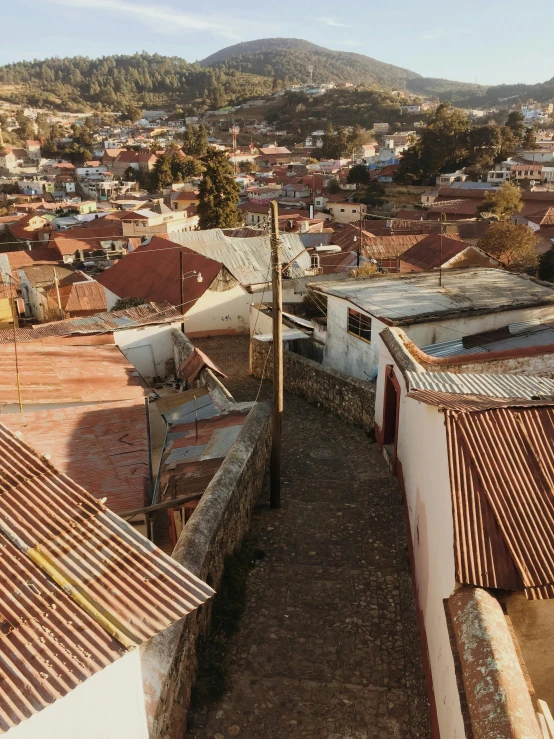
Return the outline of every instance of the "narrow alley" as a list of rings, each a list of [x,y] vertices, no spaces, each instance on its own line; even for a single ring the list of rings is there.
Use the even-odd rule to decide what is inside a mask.
[[[223,739],[229,736],[270,739],[301,737],[336,739],[362,739],[430,736],[429,706],[425,688],[400,492],[376,445],[363,432],[287,393],[285,399],[282,509],[273,511],[262,499],[254,512],[252,531],[265,555],[255,566],[248,581],[246,610],[227,652],[230,669],[229,690],[220,702],[195,715],[188,735],[197,739]],[[204,339],[196,342],[230,377],[225,383],[238,400],[255,399],[260,383],[247,375],[248,342],[246,337]],[[261,397],[269,396],[271,388],[266,382]]]

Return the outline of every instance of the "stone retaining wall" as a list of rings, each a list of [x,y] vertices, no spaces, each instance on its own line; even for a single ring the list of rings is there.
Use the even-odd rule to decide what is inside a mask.
[[[234,445],[208,486],[190,520],[183,530],[172,556],[191,572],[217,590],[223,574],[225,558],[237,550],[248,531],[252,510],[261,491],[268,462],[271,442],[270,408],[267,403],[259,403],[251,411]],[[187,713],[197,668],[197,640],[210,632],[212,601],[208,603],[151,640],[140,651],[149,735],[152,739],[181,739],[185,732]],[[185,347],[183,342],[178,341],[179,354]],[[230,403],[233,399],[224,388]]]
[[[355,378],[294,353],[284,350],[284,389],[303,398],[313,405],[327,409],[347,422],[363,428],[367,431],[373,431],[375,406],[375,384]],[[272,348],[270,343],[253,338],[250,347],[250,372],[254,377],[261,378],[263,373],[264,378],[272,380]]]

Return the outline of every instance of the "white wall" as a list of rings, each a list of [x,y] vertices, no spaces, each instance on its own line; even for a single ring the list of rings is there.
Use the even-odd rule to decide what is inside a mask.
[[[178,321],[168,324],[147,326],[114,332],[114,341],[129,361],[143,377],[153,377],[152,366],[155,366],[155,375],[165,379],[166,373],[166,360],[173,358],[173,344],[171,338],[171,330],[180,328],[182,322]]]
[[[372,340],[370,344],[348,333],[348,308],[360,309],[343,299],[328,296],[328,308],[327,343],[323,364],[361,379],[370,379],[374,370],[379,364],[379,355],[382,349],[382,344],[378,334],[387,326],[373,316],[372,321]],[[514,311],[500,312],[477,316],[417,324],[403,327],[406,334],[418,347],[455,339],[472,334],[503,327],[510,323],[552,316],[554,312],[553,306],[537,308],[527,308]],[[360,310],[365,315],[370,315]]]
[[[422,615],[426,636],[437,712],[441,735],[445,739],[466,739],[456,679],[455,669],[445,615],[443,600],[448,598],[456,588],[454,550],[454,533],[446,433],[443,413],[436,408],[406,397],[406,386],[402,375],[396,367],[395,374],[401,389],[401,401],[399,417],[397,453],[403,477],[414,560],[418,607]],[[376,395],[376,424],[382,429],[384,382],[386,365],[395,365],[386,348],[382,345]]]
[[[14,739],[148,739],[148,733],[144,702],[140,658],[140,649],[135,649],[125,655],[108,667],[92,676],[68,694],[7,732],[5,736]]]

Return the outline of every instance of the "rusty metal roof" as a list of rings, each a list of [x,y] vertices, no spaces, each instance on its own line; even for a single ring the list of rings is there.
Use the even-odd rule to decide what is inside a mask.
[[[212,590],[103,506],[84,490],[18,439],[5,427],[0,424],[0,492],[3,498],[0,513],[0,663],[3,669],[0,684],[0,733],[5,732],[67,694],[85,680],[115,661],[129,649],[136,647],[201,605],[213,594]],[[73,588],[63,586],[69,581]]]
[[[44,343],[39,340],[18,345],[19,374],[23,404],[80,403],[106,402],[144,398],[144,391],[142,382],[136,371],[117,346],[96,344],[75,346],[61,343]],[[6,343],[0,345],[0,405],[17,403],[18,399],[14,346]]]
[[[544,407],[554,404],[554,400],[531,400],[515,398],[499,398],[470,394],[459,394],[440,392],[433,390],[412,390],[406,395],[408,397],[443,410],[451,410],[463,412],[486,410],[497,408]]]
[[[181,312],[167,302],[163,301],[158,303],[151,303],[124,310],[100,313],[85,317],[73,318],[46,324],[38,324],[30,328],[17,329],[17,338],[18,342],[34,341],[48,337],[82,335],[105,333],[177,321],[181,318]],[[13,342],[13,330],[2,330],[0,334],[0,344]]]
[[[33,412],[3,414],[2,422],[39,453],[47,456],[57,468],[98,499],[106,498],[108,507],[116,512],[139,508],[145,504],[148,488],[148,448],[145,404],[141,397],[135,400],[80,406]]]
[[[191,354],[183,363],[180,369],[180,375],[190,383],[193,382],[200,372],[206,367],[210,368],[215,373],[222,377],[227,377],[212,361],[207,355],[195,347]]]
[[[456,568],[456,577],[459,582],[485,587],[513,590],[525,589],[529,598],[550,597],[554,591],[554,459],[552,453],[552,441],[554,437],[554,406],[517,408],[498,408],[480,412],[464,412],[446,411],[446,421],[454,521]]]

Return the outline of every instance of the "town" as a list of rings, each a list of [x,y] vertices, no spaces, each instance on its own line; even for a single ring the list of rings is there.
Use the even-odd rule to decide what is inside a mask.
[[[429,85],[373,84],[334,78],[310,62],[304,79],[244,73],[241,67],[205,72],[173,64],[175,77],[188,74],[189,90],[177,101],[173,81],[164,100],[140,78],[148,98],[123,97],[119,61],[91,78],[81,99],[55,75],[72,60],[48,60],[0,68],[0,733],[12,739],[132,739],[325,737],[329,739],[405,737],[554,739],[554,651],[549,648],[554,618],[554,94],[485,94],[469,84],[447,99]],[[202,95],[192,88],[194,75],[211,78]],[[135,64],[166,62],[136,54]]]

